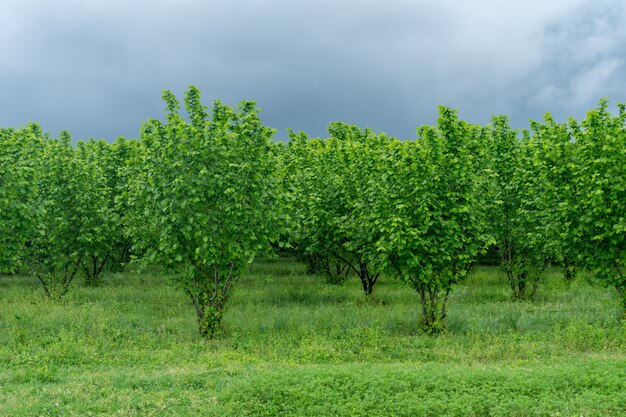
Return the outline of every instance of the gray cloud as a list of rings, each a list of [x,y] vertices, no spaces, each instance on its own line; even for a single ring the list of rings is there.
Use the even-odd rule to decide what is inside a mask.
[[[580,117],[604,95],[616,101],[622,99],[625,85],[624,57],[626,8],[618,3],[602,1],[445,1],[332,1],[300,2],[281,0],[213,1],[75,1],[39,2],[31,0],[0,0],[0,86],[0,126],[16,126],[38,120],[47,131],[69,130],[76,138],[95,137],[138,136],[140,123],[150,117],[162,118],[161,89],[171,89],[181,97],[186,85],[195,84],[203,91],[206,104],[216,98],[233,105],[242,99],[255,99],[263,110],[264,122],[279,129],[278,138],[284,138],[287,127],[323,136],[327,123],[338,120],[355,123],[404,138],[412,138],[418,125],[435,122],[438,103],[458,108],[462,118],[485,124],[492,114],[507,113],[515,126],[526,127],[528,118],[538,119],[548,110],[558,118]]]

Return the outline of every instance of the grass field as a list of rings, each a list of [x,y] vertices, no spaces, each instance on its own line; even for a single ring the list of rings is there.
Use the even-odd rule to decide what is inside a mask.
[[[478,267],[466,283],[456,287],[449,304],[449,331],[437,337],[416,333],[419,307],[415,291],[386,276],[377,284],[375,300],[365,300],[356,280],[341,287],[326,285],[321,277],[304,275],[304,266],[290,259],[258,260],[239,282],[225,316],[226,337],[213,341],[202,340],[197,334],[193,309],[182,291],[169,285],[166,276],[158,273],[108,274],[104,287],[87,289],[76,284],[62,302],[47,300],[34,277],[0,277],[0,416],[437,416],[626,416],[626,329],[615,291],[589,285],[583,277],[566,287],[558,270],[550,273],[535,302],[510,302],[509,290],[497,268]]]

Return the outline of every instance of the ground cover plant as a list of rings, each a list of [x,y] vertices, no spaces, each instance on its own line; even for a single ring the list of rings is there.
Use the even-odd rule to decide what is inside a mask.
[[[515,302],[499,267],[479,267],[451,291],[447,331],[434,337],[416,331],[415,320],[421,312],[413,290],[395,278],[383,274],[374,297],[365,298],[354,275],[343,286],[329,285],[318,275],[307,275],[305,265],[292,259],[257,260],[242,277],[223,316],[227,336],[209,341],[199,335],[193,326],[196,319],[188,298],[159,270],[107,274],[100,287],[88,287],[77,282],[60,303],[44,296],[34,276],[5,276],[0,279],[0,415],[15,416],[189,416],[288,415],[355,416],[375,415],[522,416],[610,416],[626,414],[626,330],[620,319],[620,301],[615,290],[589,283],[586,272],[567,285],[559,268],[550,268],[533,302]]]

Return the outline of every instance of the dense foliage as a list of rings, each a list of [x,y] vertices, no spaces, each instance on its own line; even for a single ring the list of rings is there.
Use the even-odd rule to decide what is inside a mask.
[[[566,195],[570,197],[560,206],[560,210],[567,214],[568,223],[563,224],[568,231],[565,242],[569,254],[574,254],[576,260],[594,272],[595,279],[607,286],[615,287],[621,296],[626,310],[626,105],[620,103],[618,115],[614,116],[608,110],[607,101],[602,101],[598,109],[588,113],[587,118],[580,123],[571,120],[570,126],[572,139],[576,144],[573,150],[573,159],[572,190]]]
[[[31,269],[35,272],[42,284],[46,293],[52,297],[62,297],[67,291],[70,284],[80,269],[88,269],[94,259],[105,258],[110,246],[111,233],[117,222],[112,215],[108,202],[110,193],[101,168],[95,159],[88,156],[85,146],[72,147],[70,135],[62,131],[59,139],[47,137],[43,144],[43,149],[38,166],[39,174],[36,194],[36,228],[29,241],[28,250]],[[99,265],[96,270],[86,276],[87,283],[93,283],[97,280]]]
[[[330,137],[326,139],[310,139],[303,133],[293,134],[286,152],[287,168],[286,175],[293,202],[291,206],[294,225],[290,240],[295,247],[308,257],[312,271],[321,270],[335,283],[342,283],[351,272],[359,277],[365,296],[372,295],[375,284],[381,272],[378,256],[374,247],[374,239],[368,235],[361,219],[355,216],[357,207],[361,206],[367,198],[367,164],[379,164],[380,159],[371,154],[379,143],[387,140],[386,135],[376,135],[372,131],[340,123],[332,123],[329,128]]]
[[[541,237],[545,233],[540,229],[545,225],[539,215],[537,202],[542,201],[544,191],[541,187],[542,172],[535,157],[536,140],[542,136],[525,134],[520,137],[519,133],[511,128],[505,116],[493,117],[491,128],[489,148],[491,169],[493,174],[490,186],[492,201],[487,208],[491,232],[500,255],[502,268],[508,279],[514,299],[532,298],[537,292],[543,272],[548,265],[549,260],[544,251]],[[533,234],[538,229],[538,235]]]
[[[200,93],[196,88],[189,88],[184,102],[191,120],[188,124],[179,113],[177,99],[169,92],[164,93],[168,111],[166,124],[151,119],[144,125],[140,140],[140,147],[134,160],[128,184],[128,225],[139,249],[145,252],[148,260],[163,264],[175,273],[175,280],[190,296],[196,312],[200,333],[212,337],[219,333],[222,316],[231,291],[243,268],[251,262],[256,255],[266,250],[275,233],[276,194],[273,190],[274,181],[271,138],[274,130],[262,126],[253,102],[244,102],[235,110],[218,102],[213,103],[211,119],[200,102]]]
[[[36,165],[40,159],[43,136],[39,126],[34,124],[18,130],[8,129],[0,129],[0,273],[10,273],[18,271],[25,260],[25,253],[26,245],[34,230],[35,220],[38,169]]]
[[[395,175],[386,194],[395,200],[386,207],[393,222],[387,224],[382,245],[386,244],[390,262],[398,271],[403,279],[411,284],[418,293],[422,307],[421,325],[427,332],[438,331],[445,326],[446,304],[453,285],[464,279],[475,262],[479,252],[487,246],[489,239],[485,232],[485,203],[482,189],[488,176],[483,171],[485,167],[479,151],[484,136],[482,128],[458,120],[455,112],[447,108],[440,108],[440,116],[437,128],[425,127],[419,130],[419,139],[405,147],[404,154],[397,160],[402,170]]]
[[[461,121],[454,110],[441,106],[437,126],[420,126],[415,140],[404,141],[347,123],[330,123],[327,138],[310,138],[303,132],[291,132],[288,144],[272,143],[273,130],[263,125],[253,102],[242,102],[235,110],[216,101],[210,111],[200,103],[200,92],[191,86],[185,96],[186,117],[180,114],[179,104],[171,92],[163,92],[168,111],[164,122],[151,119],[143,124],[139,140],[118,139],[114,144],[93,140],[73,144],[67,132],[54,139],[34,124],[18,129],[0,129],[0,273],[30,272],[38,277],[47,296],[61,298],[79,274],[89,286],[101,285],[103,271],[123,268],[134,257],[165,266],[192,300],[201,334],[211,337],[220,333],[222,316],[236,280],[257,255],[271,253],[273,247],[287,248],[309,261],[309,272],[321,273],[334,285],[356,276],[368,300],[381,277],[394,276],[414,288],[421,313],[418,324],[426,332],[438,332],[446,327],[447,303],[454,286],[464,280],[482,252],[497,251],[514,299],[533,299],[549,265],[561,265],[570,283],[578,270],[592,270],[594,280],[617,290],[626,310],[626,106],[618,105],[618,115],[612,115],[605,100],[583,120],[558,123],[549,115],[522,131],[513,130],[504,116],[495,116],[487,127]]]
[[[485,232],[485,197],[486,161],[480,150],[485,136],[484,129],[460,121],[451,109],[441,108],[438,127],[420,127],[418,140],[402,142],[382,134],[339,123],[330,124],[330,138],[308,140],[305,134],[293,135],[288,150],[293,165],[289,175],[296,196],[294,246],[315,259],[332,260],[339,265],[334,272],[352,271],[359,277],[366,295],[372,294],[373,286],[382,272],[389,271],[399,276],[417,290],[422,308],[421,325],[428,332],[437,331],[444,327],[447,299],[453,285],[464,278],[489,239]],[[326,266],[326,274],[332,274],[332,269]]]

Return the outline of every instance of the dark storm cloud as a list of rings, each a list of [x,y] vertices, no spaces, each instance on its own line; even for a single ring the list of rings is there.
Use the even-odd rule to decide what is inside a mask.
[[[527,108],[532,109],[547,108],[560,119],[568,116],[583,117],[586,110],[595,105],[599,99],[606,96],[616,101],[625,99],[626,85],[626,8],[623,3],[598,1],[584,4],[573,13],[565,14],[561,20],[546,27],[542,66],[536,72],[532,91],[527,100]]]
[[[624,6],[611,2],[555,1],[471,1],[326,1],[306,2],[281,0],[217,1],[68,1],[47,2],[0,0],[0,126],[16,126],[38,120],[47,131],[70,130],[75,137],[137,137],[140,123],[150,117],[162,117],[161,89],[171,89],[181,98],[186,85],[195,84],[203,91],[206,104],[216,98],[233,105],[242,99],[255,99],[263,110],[264,123],[279,129],[278,138],[284,138],[287,127],[323,136],[327,123],[336,120],[356,123],[405,138],[414,137],[415,128],[421,123],[435,123],[438,103],[458,108],[464,119],[485,124],[493,113],[507,113],[517,127],[527,126],[527,118],[539,118],[548,110],[558,117],[581,116],[601,98],[624,99]]]

